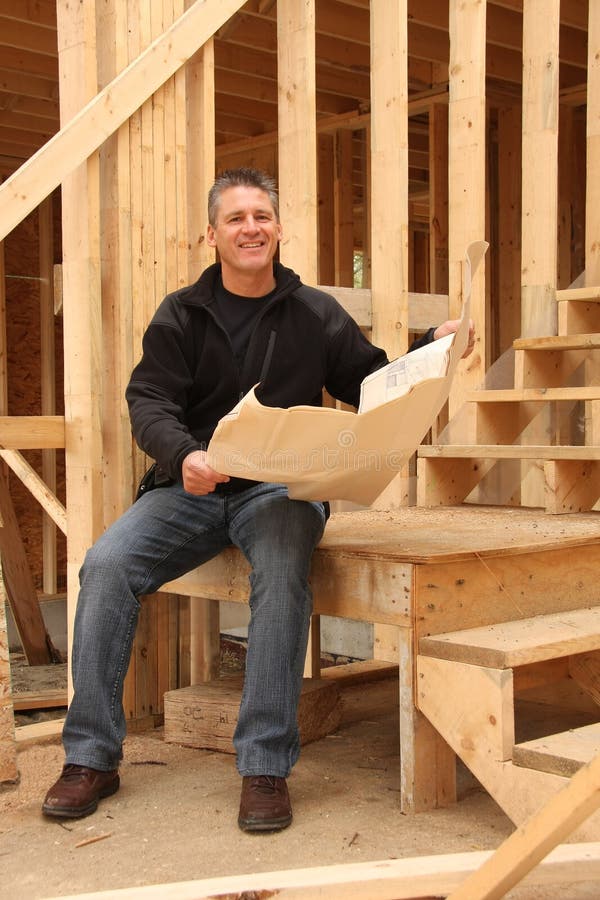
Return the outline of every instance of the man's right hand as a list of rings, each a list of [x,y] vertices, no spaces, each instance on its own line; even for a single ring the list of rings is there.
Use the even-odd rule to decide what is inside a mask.
[[[205,495],[214,491],[218,483],[224,483],[230,481],[230,476],[215,472],[206,462],[206,451],[198,450],[192,452],[185,457],[182,464],[183,487],[189,493],[197,495]]]

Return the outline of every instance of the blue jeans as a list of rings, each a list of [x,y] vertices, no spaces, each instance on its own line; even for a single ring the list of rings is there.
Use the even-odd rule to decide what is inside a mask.
[[[88,552],[81,570],[72,654],[74,694],[62,733],[67,762],[107,771],[117,768],[126,731],[122,694],[140,607],[138,597],[157,591],[165,583],[216,556],[224,548],[232,544],[240,548],[251,565],[250,621],[243,695],[234,741],[238,769],[241,775],[269,774],[286,778],[299,755],[297,716],[312,603],[308,578],[312,554],[323,533],[326,517],[323,503],[289,500],[285,486],[259,483],[238,493],[197,496],[185,492],[181,484],[158,488],[143,496],[101,536]]]

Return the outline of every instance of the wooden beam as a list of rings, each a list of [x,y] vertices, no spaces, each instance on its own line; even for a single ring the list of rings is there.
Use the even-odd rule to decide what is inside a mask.
[[[57,134],[0,187],[0,240],[8,233],[80,164],[85,160],[155,91],[212,36],[215,31],[243,5],[239,0],[199,0],[108,85],[74,114]]]
[[[527,822],[519,827],[495,852],[478,871],[474,873],[450,896],[449,900],[500,900],[552,850],[567,837],[600,806],[600,755],[574,775],[564,789],[559,792],[535,815]]]
[[[63,416],[0,416],[0,447],[4,449],[27,449],[60,448],[65,447],[65,421]]]
[[[52,522],[60,528],[62,532],[66,534],[66,510],[45,482],[17,450],[0,450],[0,456],[20,479],[34,497],[40,503]],[[55,589],[47,592],[52,594]]]
[[[446,896],[472,873],[476,872],[494,855],[494,851],[473,851],[461,853],[444,854],[360,863],[349,863],[337,865],[219,877],[183,882],[169,883],[74,895],[72,900],[189,900],[215,900],[219,897],[269,896],[290,900],[309,900],[320,895],[332,900],[363,900],[366,896],[374,900],[414,900],[418,897]],[[600,878],[600,843],[562,845],[551,852],[528,877],[531,885],[551,885],[571,882],[590,883]],[[36,726],[24,726],[20,731]]]

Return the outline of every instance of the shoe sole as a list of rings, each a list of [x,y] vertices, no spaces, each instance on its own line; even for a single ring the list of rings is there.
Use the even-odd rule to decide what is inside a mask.
[[[244,819],[238,818],[238,825],[240,829],[246,832],[270,832],[283,830],[291,824],[292,820],[292,815],[288,817],[276,820],[264,820]]]
[[[106,787],[99,793],[97,798],[91,802],[88,806],[79,808],[50,806],[44,803],[42,806],[42,813],[48,817],[57,818],[82,818],[91,814],[97,810],[99,801],[113,795],[119,790],[120,784],[118,777],[114,783]]]

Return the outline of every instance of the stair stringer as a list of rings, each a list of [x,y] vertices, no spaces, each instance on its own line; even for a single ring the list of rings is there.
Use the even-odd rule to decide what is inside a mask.
[[[497,669],[418,655],[417,660],[417,706],[486,790],[515,824],[519,825],[528,819],[568,782],[567,778],[513,765],[512,758],[514,734],[513,669]],[[600,840],[600,811],[583,823],[574,835],[579,840]]]

